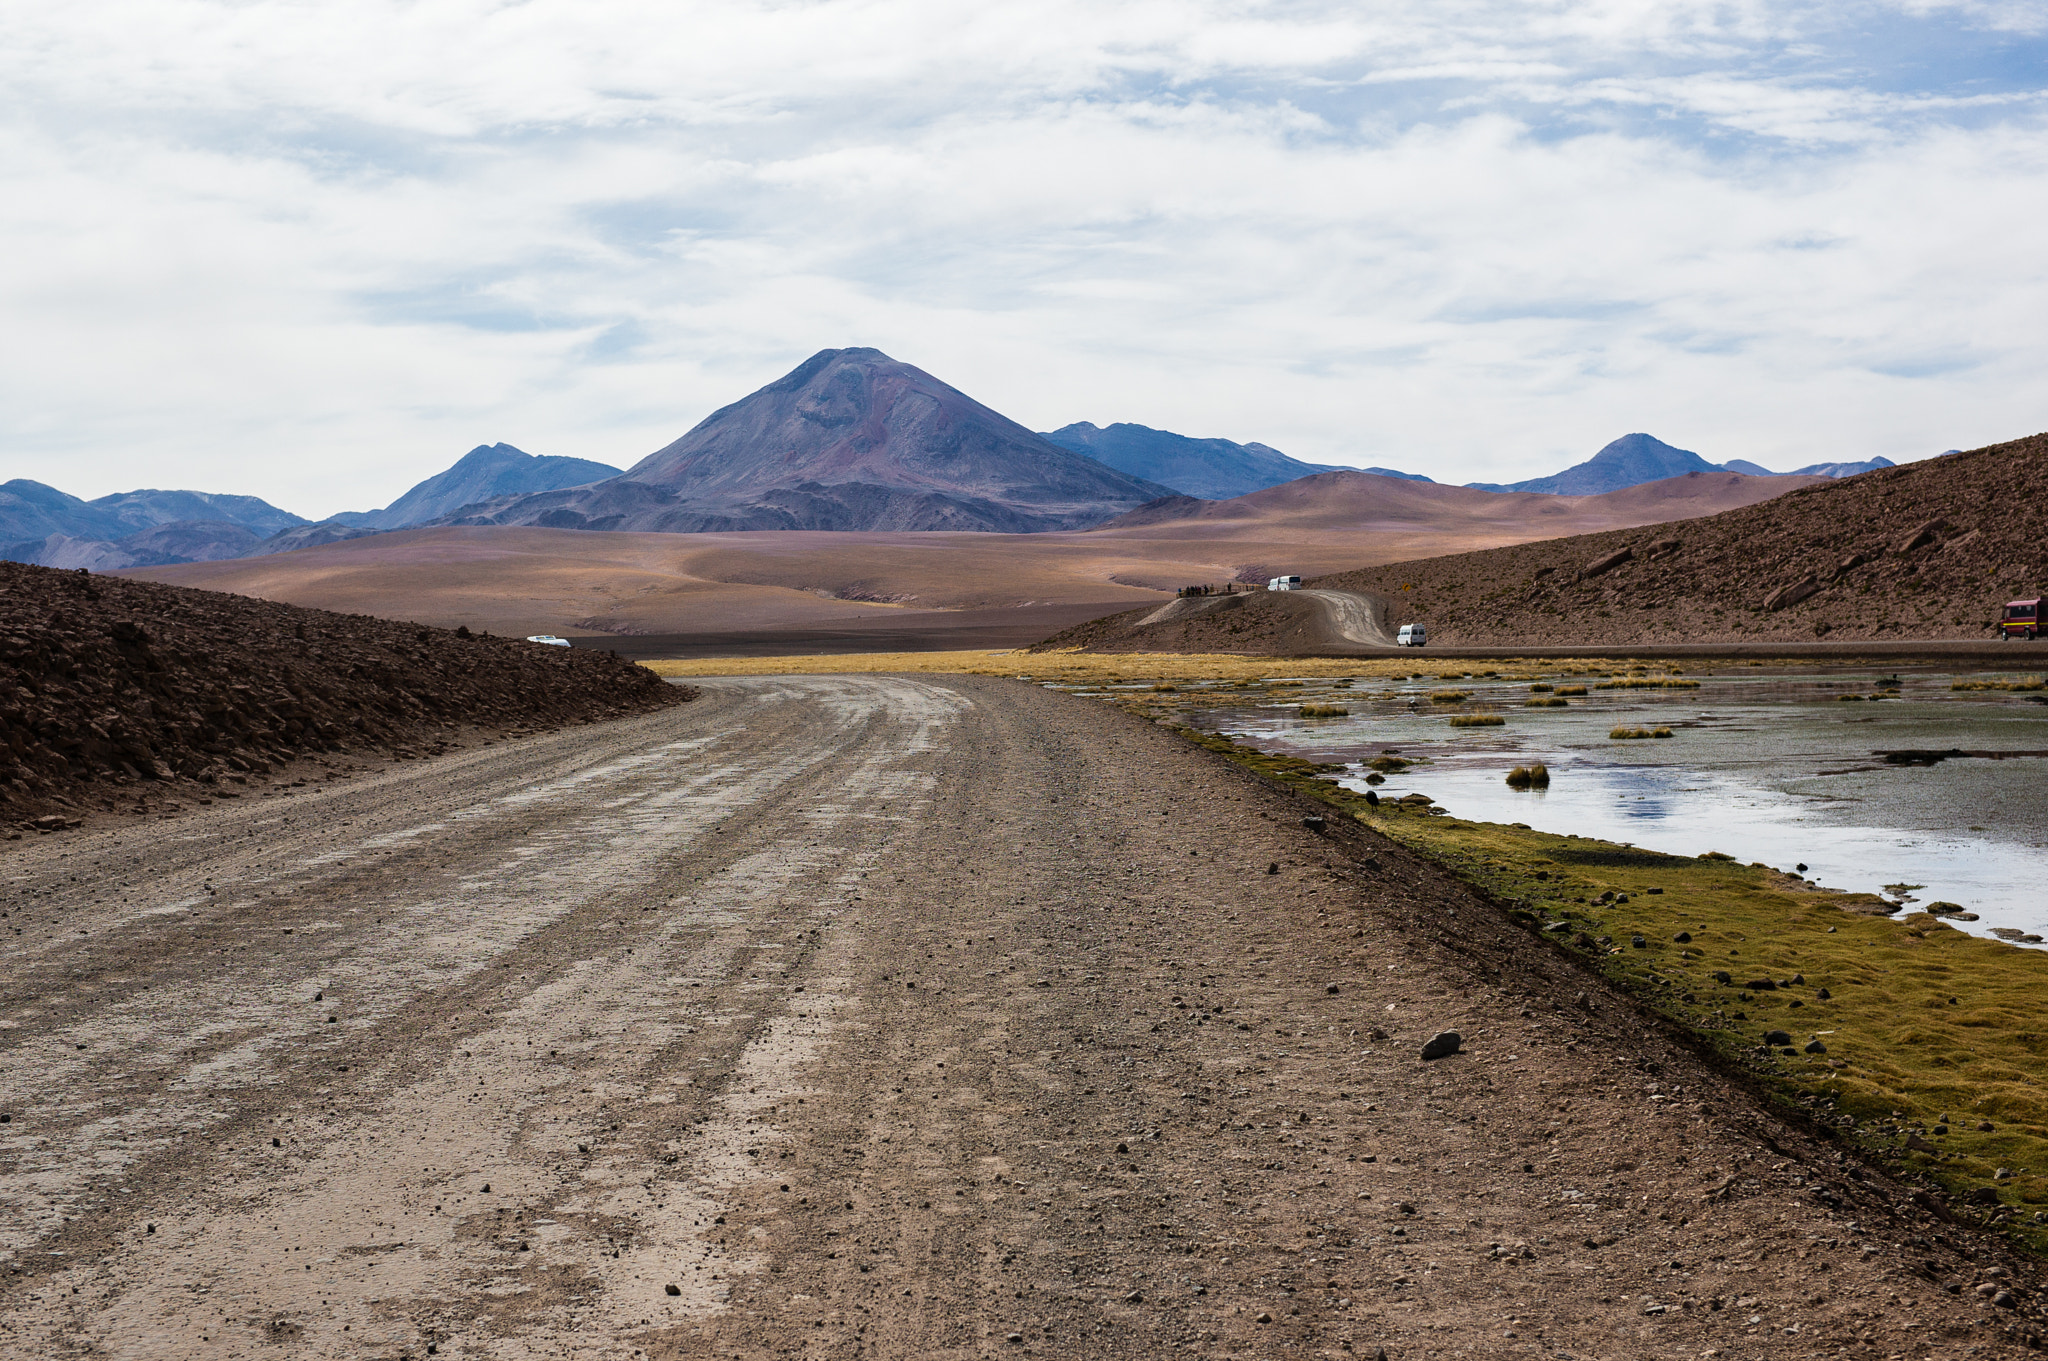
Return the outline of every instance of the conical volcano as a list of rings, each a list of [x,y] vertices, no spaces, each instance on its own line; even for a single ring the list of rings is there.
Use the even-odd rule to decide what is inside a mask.
[[[1171,492],[1054,444],[922,371],[869,347],[822,351],[784,377],[710,416],[672,444],[648,456],[621,476],[592,486],[518,497],[473,508],[455,523],[529,524],[555,527],[681,532],[771,529],[1043,531],[1087,527]]]

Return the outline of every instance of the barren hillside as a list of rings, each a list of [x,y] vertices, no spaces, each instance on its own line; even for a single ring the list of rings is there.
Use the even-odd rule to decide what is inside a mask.
[[[561,649],[198,591],[0,562],[0,819],[44,818],[61,824],[78,812],[176,807],[168,798],[233,796],[233,787],[298,758],[334,753],[410,756],[439,749],[459,728],[539,728],[658,709],[678,698],[651,673],[603,652]]]
[[[1988,642],[2003,602],[2048,591],[2048,517],[2038,492],[2048,474],[2048,434],[1837,481],[1820,481],[1761,503],[1697,518],[1368,566],[1312,579],[1307,585],[1380,598],[1389,624],[1425,623],[1432,646],[1540,646],[1950,639]],[[1041,646],[1276,653],[1302,648],[1316,635],[1309,607],[1275,598],[1141,627],[1140,611],[1101,619],[1050,639]]]
[[[1586,535],[1341,573],[1315,584],[1380,595],[1391,601],[1393,622],[1428,624],[1432,643],[1452,645],[1850,640],[1914,638],[1987,639],[2006,599],[2042,594],[2048,563],[2048,518],[2040,492],[2048,473],[2048,434],[1808,487],[1764,503],[1691,521]]]

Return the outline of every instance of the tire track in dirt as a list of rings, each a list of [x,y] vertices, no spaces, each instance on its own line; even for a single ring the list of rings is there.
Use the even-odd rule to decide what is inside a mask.
[[[1308,832],[1293,799],[1120,712],[998,680],[818,677],[716,681],[688,708],[455,757],[350,786],[214,809],[158,843],[138,829],[27,843],[7,863],[0,968],[0,1355],[475,1357],[1372,1355],[1791,1356],[1869,1347],[1893,1355],[2014,1354],[2036,1321],[2038,1271],[1979,1234],[1932,1219],[1882,1179],[1784,1126],[1438,871],[1355,829]],[[1419,1041],[1445,1025],[1465,1033],[1467,1053],[1423,1066]],[[1994,1281],[2015,1293],[2006,1308],[1969,1288]]]

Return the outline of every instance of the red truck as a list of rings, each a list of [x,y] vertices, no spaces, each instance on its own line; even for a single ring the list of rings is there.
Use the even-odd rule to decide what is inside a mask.
[[[2002,640],[2018,638],[2032,640],[2038,637],[2043,629],[2042,598],[2009,601],[2004,605],[2002,617],[1997,626]]]

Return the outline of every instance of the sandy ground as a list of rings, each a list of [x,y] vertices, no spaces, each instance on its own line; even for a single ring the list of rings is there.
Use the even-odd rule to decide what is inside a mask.
[[[1314,476],[1229,501],[1205,503],[1193,518],[1038,534],[785,531],[689,534],[599,532],[525,527],[445,527],[401,531],[268,557],[129,570],[125,575],[333,610],[518,635],[690,635],[752,653],[905,649],[901,640],[850,645],[842,635],[872,631],[954,635],[923,646],[991,645],[957,639],[963,622],[948,614],[1087,605],[1100,614],[1144,603],[1165,603],[1180,586],[1339,572],[1362,566],[1707,514],[1795,490],[1813,480],[1703,473],[1591,497],[1501,494],[1347,472]],[[764,634],[784,635],[781,645],[761,645]]]
[[[9,843],[0,940],[0,1356],[606,1357],[1354,1356],[2005,1356],[2036,1328],[2037,1271],[1759,1110],[1630,1009],[1430,868],[1353,828],[1311,831],[1292,798],[1110,708],[994,679],[872,676],[713,680],[694,704],[153,824]],[[1417,1050],[1439,1029],[1462,1031],[1466,1052],[1425,1065]]]

